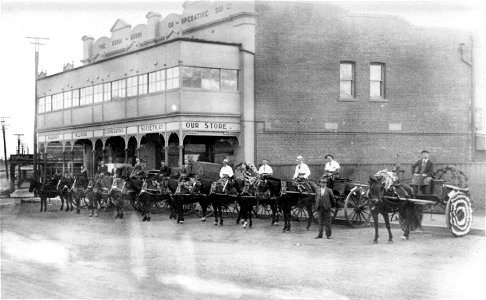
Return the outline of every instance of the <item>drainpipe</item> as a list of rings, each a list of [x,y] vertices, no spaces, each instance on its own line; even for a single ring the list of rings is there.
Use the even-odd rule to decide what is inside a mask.
[[[471,120],[472,144],[471,161],[475,162],[476,158],[476,110],[475,87],[475,77],[474,54],[474,42],[473,38],[470,34],[469,37],[471,44],[471,53],[470,51],[471,57],[468,61],[465,51],[467,50],[465,42],[460,44],[461,56],[461,60],[465,63],[470,66],[471,78],[471,113],[472,111]]]

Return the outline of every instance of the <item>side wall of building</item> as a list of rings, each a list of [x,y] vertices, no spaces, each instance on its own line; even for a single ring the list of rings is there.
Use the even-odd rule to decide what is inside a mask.
[[[421,149],[428,149],[434,161],[449,162],[465,162],[470,160],[471,154],[470,110],[471,100],[471,68],[461,60],[460,44],[471,42],[466,33],[417,28],[398,18],[389,17],[352,15],[332,5],[319,3],[256,2],[257,15],[255,67],[255,105],[257,128],[257,159],[268,158],[275,164],[283,164],[294,161],[296,155],[303,155],[310,164],[322,162],[326,153],[333,153],[341,163],[373,163],[394,162],[398,153],[403,161],[411,161],[419,157]],[[345,61],[355,63],[356,97],[350,101],[340,100],[340,63]],[[375,101],[369,98],[370,63],[382,63],[385,67],[385,100]]]

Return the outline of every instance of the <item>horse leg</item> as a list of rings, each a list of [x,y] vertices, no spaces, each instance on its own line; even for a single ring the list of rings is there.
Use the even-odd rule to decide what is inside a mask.
[[[98,199],[97,199],[96,203],[97,211],[95,213],[95,217],[98,217],[100,212],[101,206],[101,202],[102,198]]]
[[[383,212],[382,214],[385,222],[386,227],[388,231],[389,237],[388,243],[393,243],[392,237],[393,238],[390,225],[388,213],[387,212]]]
[[[236,221],[236,224],[239,224],[242,217],[243,206],[242,206],[243,204],[241,200],[238,203],[238,204],[240,208]]]
[[[223,212],[222,205],[220,205],[219,208],[219,225],[222,226],[223,226]]]
[[[372,216],[373,218],[375,230],[375,237],[373,241],[373,243],[377,244],[378,242],[378,211],[377,213],[376,208],[372,208],[371,211]]]
[[[250,230],[252,227],[252,216],[253,210],[253,206],[252,204],[248,213],[249,223]],[[255,215],[256,217],[256,214]]]
[[[62,195],[59,195],[59,197],[61,201],[61,206],[60,211],[62,211],[64,206],[64,199]]]

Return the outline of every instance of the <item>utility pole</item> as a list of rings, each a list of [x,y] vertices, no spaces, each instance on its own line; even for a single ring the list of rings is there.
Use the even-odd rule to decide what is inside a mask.
[[[38,182],[38,159],[37,154],[38,156],[37,141],[37,121],[38,107],[37,84],[38,74],[39,52],[39,47],[44,44],[39,43],[42,40],[49,40],[48,38],[36,37],[27,37],[25,38],[35,41],[30,43],[33,44],[35,48],[35,82],[35,110],[34,127],[33,158],[33,166],[34,170],[33,175],[33,179]]]
[[[21,154],[21,136],[25,135],[23,134],[13,134],[17,136],[18,142],[17,150],[17,154]]]
[[[0,117],[1,119],[1,123],[3,135],[4,147],[4,159],[7,182],[9,180],[8,165],[8,160],[7,156],[6,143],[5,126],[5,119],[9,117]]]

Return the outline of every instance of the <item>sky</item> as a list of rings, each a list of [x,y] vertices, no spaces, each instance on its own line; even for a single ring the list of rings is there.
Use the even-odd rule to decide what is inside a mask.
[[[164,17],[171,13],[182,13],[182,1],[95,0],[34,0],[28,1],[0,0],[0,36],[2,40],[0,47],[0,117],[8,117],[6,121],[7,155],[15,154],[18,139],[14,134],[23,134],[22,141],[31,154],[33,149],[34,103],[34,47],[26,37],[42,37],[49,38],[40,49],[39,71],[46,71],[48,75],[61,72],[64,64],[73,62],[76,67],[81,66],[82,52],[82,36],[87,35],[97,38],[110,35],[110,29],[118,18],[122,18],[133,26],[146,23],[145,14],[150,11],[158,12]],[[486,24],[483,20],[486,15],[486,5],[482,1],[464,0],[462,1],[389,1],[384,2],[354,1],[339,1],[334,3],[350,10],[358,12],[401,16],[413,24],[423,26],[468,29],[486,37],[485,30]],[[0,158],[4,157],[3,138],[0,143]]]

